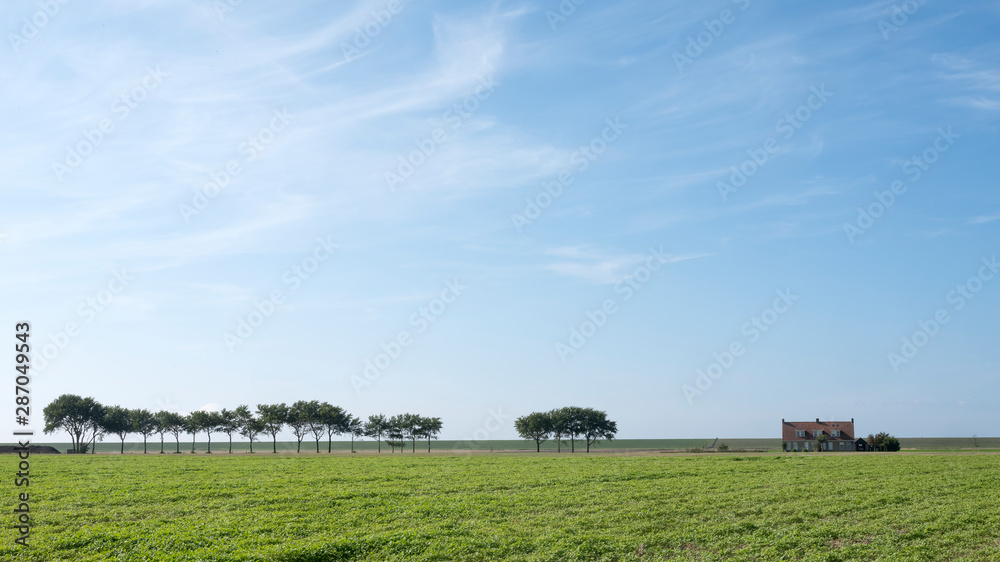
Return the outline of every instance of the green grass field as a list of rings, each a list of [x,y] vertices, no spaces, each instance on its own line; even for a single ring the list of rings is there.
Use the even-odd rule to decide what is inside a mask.
[[[272,455],[256,455],[53,455],[32,457],[31,506],[35,526],[30,549],[14,546],[13,513],[6,508],[0,555],[4,560],[257,560],[302,561],[357,560],[895,560],[1000,560],[1000,454],[933,454],[597,455]],[[16,498],[12,478],[4,478],[0,493],[7,506]],[[4,455],[2,462],[14,473],[16,457]]]

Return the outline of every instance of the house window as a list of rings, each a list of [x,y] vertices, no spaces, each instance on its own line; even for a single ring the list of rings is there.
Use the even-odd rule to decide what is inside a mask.
[[[796,430],[796,437],[803,438],[805,437],[805,430]]]
[[[839,430],[832,430],[831,432],[831,436],[834,437],[840,437],[841,435],[841,431]]]
[[[840,442],[839,446],[839,450],[842,451],[846,450],[845,449],[845,444],[844,442]]]
[[[818,437],[823,434],[823,430],[821,429],[817,429],[813,431],[815,437]]]

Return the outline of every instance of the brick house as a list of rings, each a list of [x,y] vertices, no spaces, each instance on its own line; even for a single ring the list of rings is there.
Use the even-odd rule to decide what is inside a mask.
[[[793,422],[782,419],[782,438],[784,450],[805,451],[813,451],[818,450],[819,445],[817,441],[820,435],[825,435],[827,440],[824,450],[829,451],[856,451],[857,447],[853,418],[849,421],[820,421],[817,417],[816,421],[800,422]]]

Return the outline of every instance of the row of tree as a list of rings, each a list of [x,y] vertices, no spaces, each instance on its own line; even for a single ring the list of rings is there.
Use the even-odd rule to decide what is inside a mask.
[[[63,429],[72,437],[74,453],[85,453],[107,434],[120,437],[122,454],[125,440],[132,433],[143,437],[143,453],[147,452],[147,439],[154,435],[159,434],[163,454],[165,435],[173,435],[176,442],[176,453],[180,453],[180,434],[191,433],[193,453],[198,433],[206,433],[208,440],[208,450],[210,454],[212,433],[229,435],[229,454],[234,434],[247,438],[253,453],[253,442],[269,434],[272,438],[272,450],[276,453],[277,435],[287,427],[297,439],[297,452],[301,451],[302,441],[310,434],[316,441],[316,452],[320,453],[320,442],[325,435],[328,442],[328,453],[332,451],[332,435],[351,435],[351,451],[354,452],[354,438],[370,437],[378,441],[380,453],[383,439],[393,448],[404,448],[406,440],[411,440],[414,453],[416,440],[426,438],[429,452],[431,439],[437,439],[442,427],[441,418],[430,418],[408,413],[389,417],[381,414],[369,416],[366,422],[348,413],[340,407],[318,401],[298,401],[290,406],[283,404],[258,404],[253,412],[248,405],[241,405],[233,410],[223,409],[219,412],[195,411],[187,415],[166,411],[153,413],[144,409],[130,409],[119,406],[104,406],[91,397],[64,394],[44,408],[45,434]]]
[[[586,451],[590,453],[590,447],[602,439],[612,440],[618,432],[616,422],[608,420],[605,412],[590,408],[566,407],[545,412],[535,412],[515,419],[515,429],[522,438],[536,441],[536,452],[540,452],[541,443],[551,438],[557,441],[557,452],[561,452],[561,447],[565,438],[569,438],[571,452],[575,452],[575,441],[579,438],[586,439]]]

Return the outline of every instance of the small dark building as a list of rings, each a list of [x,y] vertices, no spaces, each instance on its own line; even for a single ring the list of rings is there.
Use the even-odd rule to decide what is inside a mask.
[[[868,451],[868,445],[866,439],[860,438],[854,443],[855,451]]]

